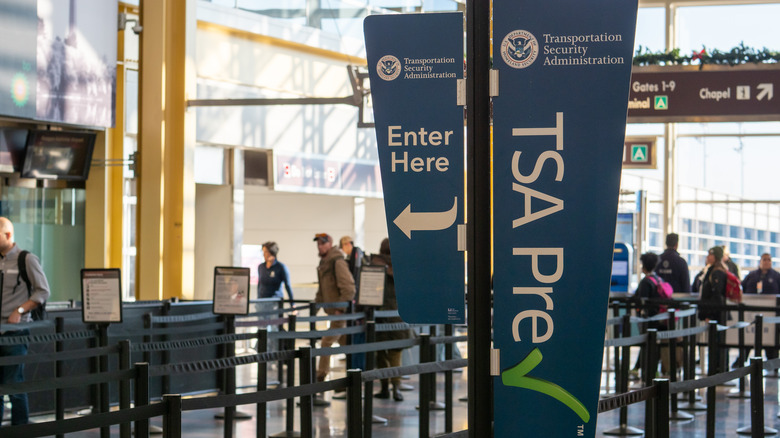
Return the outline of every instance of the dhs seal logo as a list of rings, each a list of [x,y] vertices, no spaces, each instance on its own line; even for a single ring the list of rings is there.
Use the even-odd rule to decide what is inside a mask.
[[[380,78],[386,81],[391,81],[395,79],[400,75],[401,69],[401,64],[399,60],[394,56],[390,55],[386,55],[379,60],[377,64],[377,72]]]
[[[524,30],[515,30],[508,34],[503,40],[501,44],[501,55],[506,64],[513,68],[522,69],[531,65],[537,57],[539,50],[538,43],[536,39],[531,33]]]

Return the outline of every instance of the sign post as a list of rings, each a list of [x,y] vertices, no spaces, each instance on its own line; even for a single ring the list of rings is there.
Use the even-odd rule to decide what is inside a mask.
[[[494,304],[493,339],[496,377],[494,381],[494,433],[496,437],[533,436],[558,437],[595,437],[604,330],[609,290],[637,6],[637,1],[598,0],[585,3],[573,0],[530,1],[493,0],[494,64],[498,78],[497,95],[493,97],[494,163],[493,169],[494,205]]]
[[[461,323],[465,321],[465,298],[464,151],[464,126],[465,84],[463,80],[463,15],[459,13],[376,15],[365,18],[364,27],[380,165],[399,312],[403,320],[410,323]]]

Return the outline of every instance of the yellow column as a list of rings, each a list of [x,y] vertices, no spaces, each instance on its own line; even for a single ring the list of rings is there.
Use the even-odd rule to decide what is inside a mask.
[[[187,110],[186,100],[195,94],[194,48],[196,20],[194,0],[141,0],[141,24],[143,28],[140,47],[139,150],[136,285],[136,297],[145,301],[175,297],[188,299],[193,297],[194,233],[194,202],[195,188],[193,176],[194,146],[194,110]]]

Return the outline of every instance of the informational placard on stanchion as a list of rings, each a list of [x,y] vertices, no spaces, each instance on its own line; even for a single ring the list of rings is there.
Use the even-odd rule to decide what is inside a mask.
[[[122,315],[121,273],[120,269],[81,269],[82,299],[82,322],[87,323],[122,323]]]
[[[360,285],[358,295],[357,304],[363,306],[382,306],[384,302],[386,266],[362,266],[360,272]]]
[[[250,271],[249,268],[237,267],[215,267],[214,274],[213,303],[213,313],[221,315],[245,315],[249,313]]]

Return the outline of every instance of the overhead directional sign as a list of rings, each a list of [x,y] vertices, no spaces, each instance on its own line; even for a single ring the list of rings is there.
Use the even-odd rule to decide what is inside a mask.
[[[494,437],[595,437],[606,314],[610,284],[630,74],[637,7],[637,0],[493,0],[493,65],[498,71],[498,95],[493,98],[494,287],[493,341],[499,374],[494,381]]]
[[[721,66],[706,66],[703,70],[696,66],[638,67],[632,73],[628,117],[628,122],[667,122],[744,121],[780,120],[780,96],[774,96],[780,87],[780,67],[776,64]]]
[[[465,321],[465,254],[459,248],[458,229],[463,226],[464,201],[464,112],[458,101],[458,86],[463,77],[464,60],[463,37],[463,15],[459,13],[384,15],[368,16],[364,22],[364,28],[383,190],[393,264],[395,287],[401,318],[409,323],[461,323]]]

